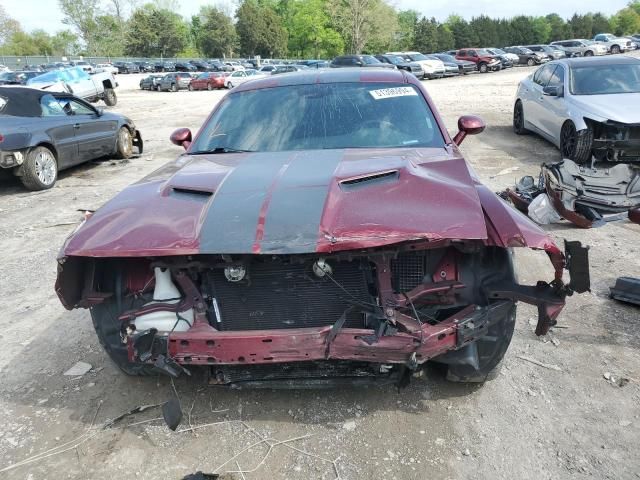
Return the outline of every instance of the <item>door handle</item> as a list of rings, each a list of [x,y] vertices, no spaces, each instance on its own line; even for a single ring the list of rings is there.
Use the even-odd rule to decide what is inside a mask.
[[[80,124],[77,123],[73,125],[74,130],[75,129],[79,129],[80,128]]]

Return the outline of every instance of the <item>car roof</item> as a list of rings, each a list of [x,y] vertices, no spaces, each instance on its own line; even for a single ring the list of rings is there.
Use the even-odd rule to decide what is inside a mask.
[[[366,69],[355,67],[357,68],[323,69],[307,69],[288,74],[271,76],[261,78],[244,83],[234,88],[234,92],[253,90],[285,86],[300,85],[307,85],[319,83],[368,83],[372,82],[389,83],[408,83],[417,84],[420,82],[412,75],[408,75],[404,70],[390,69]]]
[[[0,97],[7,99],[7,104],[1,114],[22,117],[40,117],[42,114],[40,103],[40,99],[46,95],[51,95],[56,98],[63,98],[73,96],[67,93],[54,92],[26,87],[0,87]]]
[[[618,56],[588,57],[583,57],[559,59],[548,63],[560,63],[568,65],[569,67],[578,66],[591,65],[612,66],[610,65],[640,64],[640,59],[623,55],[616,55]]]

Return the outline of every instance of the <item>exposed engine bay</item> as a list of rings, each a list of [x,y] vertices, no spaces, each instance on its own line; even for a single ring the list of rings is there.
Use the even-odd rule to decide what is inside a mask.
[[[617,162],[640,162],[640,124],[625,124],[613,121],[601,122],[596,122],[590,119],[589,123],[593,131],[594,138],[592,146],[592,151],[595,158],[600,161]]]

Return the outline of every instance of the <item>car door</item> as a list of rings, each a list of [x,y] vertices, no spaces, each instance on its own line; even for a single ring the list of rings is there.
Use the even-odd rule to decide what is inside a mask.
[[[88,104],[72,97],[59,97],[59,101],[63,109],[73,120],[73,127],[75,130],[75,138],[78,148],[78,163],[102,157],[113,153],[115,146],[115,142],[118,125],[117,120],[104,116],[99,115],[98,111]]]
[[[535,126],[539,133],[546,135],[550,134],[545,129],[544,125],[548,125],[548,117],[550,113],[547,108],[545,96],[542,89],[547,85],[556,67],[556,64],[547,64],[540,68],[534,75],[531,84],[531,90],[528,103],[525,109],[525,114],[528,121]]]
[[[540,115],[540,128],[555,144],[559,146],[560,138],[560,132],[565,121],[569,117],[569,113],[565,97],[566,89],[565,80],[567,76],[565,67],[559,63],[554,70],[546,86],[558,87],[562,89],[562,94],[558,96],[543,95],[540,101],[541,114]]]
[[[42,117],[34,119],[40,124],[42,129],[51,140],[56,150],[59,171],[60,170],[78,163],[78,147],[73,123],[56,98],[52,94],[48,94],[41,97],[40,101],[42,112]]]

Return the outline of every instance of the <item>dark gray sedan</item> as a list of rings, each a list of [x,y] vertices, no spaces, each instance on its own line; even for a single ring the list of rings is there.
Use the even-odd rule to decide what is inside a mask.
[[[128,158],[132,156],[134,146],[142,153],[143,143],[139,132],[131,120],[120,114],[105,112],[70,94],[52,92],[21,87],[0,87],[0,170],[11,172],[21,180],[25,187],[31,190],[42,190],[50,188],[55,184],[59,171],[93,159],[109,156]]]

